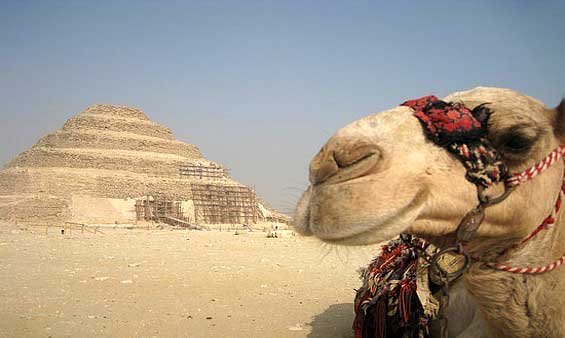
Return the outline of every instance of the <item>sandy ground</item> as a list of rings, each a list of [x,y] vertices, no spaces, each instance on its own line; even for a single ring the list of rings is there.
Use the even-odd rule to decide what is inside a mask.
[[[1,227],[0,235],[0,337],[177,337],[200,338],[210,337],[251,338],[305,337],[314,338],[351,337],[353,289],[360,285],[357,269],[369,261],[376,248],[344,248],[330,247],[312,239],[302,237],[270,239],[262,232],[241,235],[225,232],[126,230],[107,230],[105,235],[75,232],[64,236],[52,229],[46,236],[43,228],[32,232]]]

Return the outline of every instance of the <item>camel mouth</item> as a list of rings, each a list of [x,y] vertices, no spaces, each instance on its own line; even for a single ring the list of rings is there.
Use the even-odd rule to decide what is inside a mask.
[[[382,241],[381,229],[373,228],[352,235],[339,238],[326,238],[328,239],[318,237],[322,241],[329,244],[343,246],[366,246],[382,242],[393,238],[395,235],[386,238]],[[395,225],[394,223],[390,222],[390,225]],[[384,223],[379,226],[385,225]]]
[[[371,228],[345,237],[329,239],[321,239],[325,242],[332,244],[347,246],[354,246],[375,244],[392,239],[402,233],[406,233],[414,220],[416,219],[417,215],[414,211],[420,211],[420,206],[416,204],[413,205],[409,204],[401,210],[393,217],[389,218],[378,224],[374,224]]]
[[[312,211],[311,199],[316,196],[306,196],[306,207],[301,215],[302,224],[299,228],[298,232],[307,235],[312,235],[325,242],[330,244],[346,246],[354,246],[369,245],[382,242],[393,238],[401,233],[406,232],[417,218],[423,207],[425,199],[424,196],[426,194],[421,191],[415,193],[411,199],[406,200],[394,210],[388,213],[384,213],[380,215],[374,211],[362,217],[353,217],[342,219],[336,222],[320,222],[320,218]],[[318,210],[317,214],[323,214],[336,208],[330,204],[324,209]]]

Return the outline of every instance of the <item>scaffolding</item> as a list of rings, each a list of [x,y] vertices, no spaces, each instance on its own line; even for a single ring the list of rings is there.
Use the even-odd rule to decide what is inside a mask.
[[[136,200],[135,210],[136,212],[136,217],[139,222],[139,220],[163,222],[164,219],[172,217],[178,219],[184,219],[183,211],[181,202],[161,200],[150,198],[146,199]]]
[[[193,200],[195,208],[195,215],[197,223],[214,224],[249,224],[258,222],[258,217],[257,198],[254,190],[250,188],[242,186],[230,186],[214,184],[205,184],[193,183],[191,185]]]
[[[267,216],[265,219],[265,221],[269,222],[280,223],[288,225],[292,224],[291,223],[290,217],[286,216]]]
[[[228,172],[226,168],[220,165],[214,164],[206,165],[195,163],[191,164],[187,164],[179,166],[179,173],[181,178],[188,178],[211,179],[220,179],[228,177]]]

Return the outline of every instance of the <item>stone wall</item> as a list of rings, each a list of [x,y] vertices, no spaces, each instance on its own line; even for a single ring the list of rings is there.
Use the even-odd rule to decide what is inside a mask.
[[[132,224],[136,222],[135,204],[136,200],[132,199],[100,198],[80,195],[73,195],[70,206],[71,215],[70,216],[70,221],[79,223],[96,224],[112,223],[117,224]]]
[[[28,175],[26,170],[2,170],[0,173],[0,196],[13,195],[25,191],[34,191],[35,189],[30,186],[31,182]]]
[[[42,192],[61,197],[69,197],[76,194],[97,197],[106,197],[122,199],[136,198],[146,195],[163,196],[169,199],[188,200],[192,198],[190,181],[185,180],[154,178],[144,175],[136,175],[131,173],[88,169],[85,173],[81,169],[58,168],[46,168],[24,169],[16,169],[0,171],[0,182],[7,180],[15,183],[0,183],[0,195],[29,194]]]
[[[58,197],[46,194],[34,194],[25,196],[0,197],[0,219],[12,221],[24,222],[49,223],[55,223],[68,220],[70,215],[69,200],[65,198]]]
[[[120,149],[136,151],[142,149],[149,152],[172,154],[181,156],[192,159],[203,158],[198,148],[190,144],[178,141],[140,135],[136,134],[105,131],[99,131],[83,130],[79,132],[71,130],[67,131],[61,130],[47,135],[38,141],[37,146],[49,148],[77,148],[100,149]]]
[[[174,140],[174,137],[169,129],[153,122],[137,121],[132,119],[110,118],[105,116],[89,115],[81,114],[71,118],[63,125],[63,130],[72,130],[83,129],[107,131],[125,132],[142,135],[161,138],[165,139]]]
[[[153,158],[150,153],[143,155],[145,156],[126,155],[108,151],[104,152],[82,152],[71,149],[61,149],[51,148],[35,147],[23,153],[18,157],[6,165],[6,168],[22,167],[43,168],[48,168],[52,167],[61,168],[92,168],[110,170],[129,171],[129,172],[146,174],[150,176],[156,176],[179,177],[179,167],[188,160],[182,157],[172,158],[159,158],[157,153]]]
[[[91,114],[104,115],[112,117],[117,117],[132,118],[140,120],[150,120],[143,111],[139,109],[125,106],[121,106],[105,104],[95,104],[88,107],[82,114]]]

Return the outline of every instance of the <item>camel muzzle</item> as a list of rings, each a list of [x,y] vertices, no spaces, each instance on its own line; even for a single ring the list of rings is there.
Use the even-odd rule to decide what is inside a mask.
[[[310,174],[309,178],[312,185],[318,185],[324,183],[334,184],[354,179],[368,174],[377,164],[382,153],[376,145],[361,137],[357,138],[353,137],[342,137],[333,139],[321,149],[311,162],[309,170]]]

